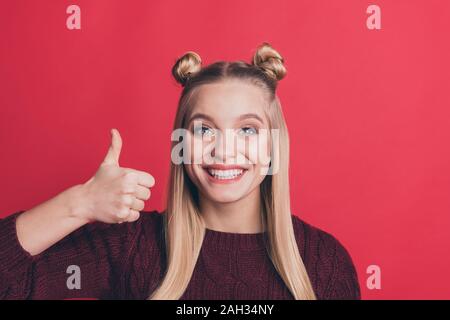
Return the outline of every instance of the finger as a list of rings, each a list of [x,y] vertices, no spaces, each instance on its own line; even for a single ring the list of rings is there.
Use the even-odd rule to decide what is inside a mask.
[[[138,180],[138,184],[145,187],[150,188],[154,186],[155,182],[155,181],[154,177],[150,174],[146,172],[133,169],[129,168],[125,168],[126,172],[132,172],[136,173]]]
[[[103,162],[103,164],[114,164],[118,166],[119,166],[119,159],[122,147],[122,140],[120,134],[117,129],[111,129],[111,143],[106,156]]]
[[[145,205],[144,201],[140,200],[135,198],[133,201],[133,203],[130,209],[131,210],[135,210],[140,211],[144,209]]]
[[[130,214],[130,207],[126,206],[125,206],[119,210],[116,214],[117,217],[119,221],[123,221],[127,219]]]
[[[139,219],[140,215],[140,212],[136,210],[130,209],[130,214],[127,220],[127,222],[133,222]]]
[[[141,186],[142,185],[137,185],[136,190],[134,193],[135,197],[138,199],[146,201],[147,200],[150,198],[151,192],[149,188]]]

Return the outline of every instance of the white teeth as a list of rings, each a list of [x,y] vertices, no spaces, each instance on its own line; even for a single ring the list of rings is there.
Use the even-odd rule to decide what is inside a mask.
[[[222,170],[211,169],[207,169],[209,173],[213,176],[218,179],[231,179],[235,178],[239,176],[243,173],[243,169]]]

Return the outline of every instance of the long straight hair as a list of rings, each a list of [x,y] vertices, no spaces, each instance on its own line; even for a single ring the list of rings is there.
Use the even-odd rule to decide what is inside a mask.
[[[264,110],[269,120],[269,133],[273,129],[279,129],[279,150],[270,160],[277,162],[278,170],[276,174],[266,176],[260,186],[262,206],[261,219],[268,238],[266,246],[267,252],[276,270],[295,299],[316,299],[309,277],[299,252],[294,232],[290,208],[289,183],[289,137],[280,102],[276,94],[277,82],[284,77],[286,72],[281,55],[266,42],[257,48],[251,64],[243,61],[226,62],[219,61],[202,68],[200,56],[196,52],[189,51],[176,61],[172,69],[173,76],[184,88],[180,97],[174,123],[174,129],[185,128],[193,106],[190,102],[195,93],[202,85],[229,80],[236,80],[248,82],[260,87],[267,98],[267,103]],[[184,165],[171,163],[167,196],[166,211],[164,215],[164,228],[167,266],[164,278],[148,299],[180,299],[187,287],[192,276],[202,245],[205,232],[205,225],[198,207],[198,191],[185,171]]]

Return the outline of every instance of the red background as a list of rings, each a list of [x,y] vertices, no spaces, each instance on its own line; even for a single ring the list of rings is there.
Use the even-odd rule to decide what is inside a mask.
[[[335,235],[349,250],[357,267],[364,299],[387,299],[450,298],[450,216],[450,98],[450,48],[448,35],[450,30],[450,1],[443,1],[252,1],[81,1],[12,1],[2,1],[0,12],[0,119],[1,217],[31,207],[75,184],[84,182],[92,176],[105,155],[110,141],[109,128],[118,127],[124,141],[120,165],[150,172],[156,179],[153,195],[145,208],[162,210],[170,157],[170,135],[180,88],[171,77],[170,70],[177,57],[189,49],[198,52],[206,64],[219,60],[250,59],[258,43],[268,41],[284,56],[288,74],[280,83],[278,94],[282,102],[291,138],[291,187],[293,212],[309,222]],[[381,267],[381,290],[369,290],[366,286],[366,267],[372,263]],[[367,30],[366,9],[372,3],[381,7],[381,30]],[[73,3],[81,7],[81,30],[68,30],[66,8]]]

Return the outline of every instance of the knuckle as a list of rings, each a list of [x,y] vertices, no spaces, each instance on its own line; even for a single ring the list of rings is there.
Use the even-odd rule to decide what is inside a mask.
[[[131,193],[135,191],[135,185],[129,181],[125,179],[122,179],[120,189],[122,193]]]
[[[126,171],[124,175],[123,176],[124,180],[129,181],[127,182],[133,183],[137,180],[137,176],[135,172],[131,171]]]
[[[122,195],[121,198],[121,204],[126,207],[128,207],[132,205],[133,201],[132,197],[129,195]]]
[[[140,215],[141,214],[137,211],[133,211],[128,220],[128,221],[133,222],[139,219]]]
[[[125,207],[123,207],[118,211],[117,215],[118,217],[123,219],[124,218],[128,217],[129,213],[129,208]]]

